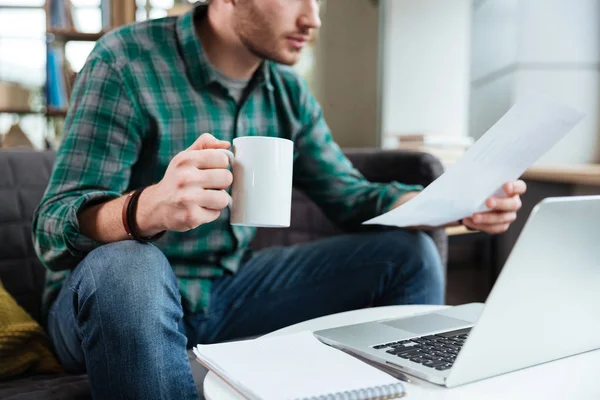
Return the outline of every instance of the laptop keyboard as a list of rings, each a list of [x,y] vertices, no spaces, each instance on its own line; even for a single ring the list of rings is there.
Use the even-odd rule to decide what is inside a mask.
[[[373,346],[374,349],[382,350],[392,355],[415,362],[424,366],[438,370],[443,371],[451,368],[470,331],[470,328],[455,331],[421,337]]]

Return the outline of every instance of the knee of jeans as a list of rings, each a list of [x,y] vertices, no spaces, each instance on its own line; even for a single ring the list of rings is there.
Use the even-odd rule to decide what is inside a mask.
[[[81,269],[80,273],[91,278],[88,283],[94,286],[93,289],[96,294],[102,294],[116,305],[144,306],[160,297],[160,293],[165,293],[165,288],[170,291],[177,290],[177,284],[169,263],[163,253],[154,245],[128,240],[104,245],[90,252],[77,269]],[[146,303],[144,304],[129,304],[133,303]]]
[[[412,231],[396,230],[383,233],[389,240],[385,246],[390,249],[394,249],[403,254],[397,254],[393,257],[400,259],[411,260],[420,269],[422,273],[425,273],[433,279],[443,281],[443,267],[439,251],[433,239],[426,233],[422,231]]]
[[[439,251],[434,241],[431,236],[426,233],[422,231],[418,231],[415,236],[414,243],[414,249],[416,254],[426,262],[432,264],[434,263],[441,264],[441,260],[440,256]]]
[[[439,251],[433,239],[424,232],[420,231],[415,233],[413,242],[411,243],[412,247],[411,257],[415,260],[415,264],[418,268],[418,275],[423,283],[432,291],[441,293],[438,297],[443,297],[443,294],[445,285],[444,270]]]

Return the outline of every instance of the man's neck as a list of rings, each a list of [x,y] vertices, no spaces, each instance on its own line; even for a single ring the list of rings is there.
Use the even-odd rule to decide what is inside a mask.
[[[202,44],[204,52],[211,64],[223,74],[231,78],[238,79],[250,79],[263,61],[248,50],[234,33],[231,27],[231,21],[223,21],[219,20],[215,13],[211,13],[211,8],[209,7],[205,17],[199,20],[195,24],[195,30]]]

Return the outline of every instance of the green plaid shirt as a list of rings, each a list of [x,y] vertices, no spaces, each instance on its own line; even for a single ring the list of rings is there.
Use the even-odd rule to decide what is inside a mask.
[[[295,142],[294,169],[294,185],[315,201],[333,221],[341,225],[357,224],[386,210],[402,193],[419,188],[396,183],[387,185],[370,183],[353,167],[333,141],[320,107],[303,82],[292,70],[272,62],[263,62],[251,81],[244,101],[238,104],[219,81],[214,69],[209,63],[194,30],[194,19],[203,17],[206,9],[200,6],[183,15],[129,25],[105,35],[98,43],[78,76],[65,122],[64,134],[47,190],[35,214],[33,228],[35,250],[48,270],[44,303],[46,309],[56,296],[66,275],[91,251],[102,244],[80,234],[77,214],[86,205],[116,198],[133,189],[158,182],[162,178],[171,159],[192,144],[201,133],[209,132],[218,138],[229,141],[238,136],[267,136],[288,138]],[[225,209],[218,220],[184,233],[169,232],[156,243],[169,260],[177,278],[185,312],[192,313],[205,310],[209,302],[211,282],[226,271],[235,273],[255,233],[255,229],[229,225],[229,210]]]

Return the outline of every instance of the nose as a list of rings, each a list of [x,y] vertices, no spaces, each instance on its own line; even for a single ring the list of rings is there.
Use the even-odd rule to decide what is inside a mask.
[[[319,5],[318,0],[308,0],[304,2],[306,3],[305,7],[299,19],[299,24],[302,29],[318,29],[321,25],[321,21],[319,13],[320,9]]]

